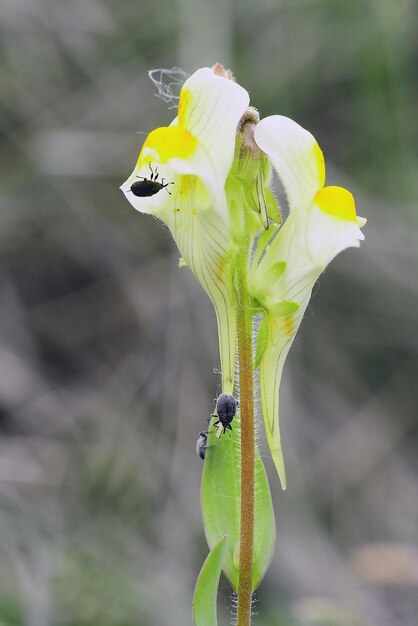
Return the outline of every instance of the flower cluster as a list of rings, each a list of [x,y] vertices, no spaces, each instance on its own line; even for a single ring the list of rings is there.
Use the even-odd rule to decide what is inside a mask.
[[[357,217],[353,195],[341,187],[325,186],[325,166],[322,151],[313,136],[289,118],[274,115],[260,120],[257,111],[249,106],[249,94],[219,66],[197,70],[182,86],[177,116],[170,126],[156,129],[149,134],[142,148],[134,171],[121,188],[135,209],[156,216],[168,226],[183,258],[213,302],[218,321],[223,391],[232,393],[234,381],[236,345],[236,299],[234,268],[235,260],[242,241],[247,241],[252,250],[248,268],[248,286],[255,312],[262,316],[257,341],[256,365],[260,370],[261,399],[267,439],[283,488],[286,482],[280,439],[278,394],[283,365],[309,301],[314,284],[323,270],[338,253],[349,247],[358,247],[364,237],[360,229],[366,221]],[[282,182],[288,198],[290,212],[283,225],[271,185],[273,167]],[[251,213],[250,220],[243,221],[244,208]]]

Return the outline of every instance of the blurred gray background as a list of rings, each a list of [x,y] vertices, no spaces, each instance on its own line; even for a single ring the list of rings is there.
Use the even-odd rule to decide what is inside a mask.
[[[416,626],[418,622],[418,433],[417,424],[418,348],[417,81],[417,11],[413,0],[267,0],[258,4],[250,1],[2,0],[0,10],[0,266],[0,626],[191,626],[191,602],[195,580],[207,551],[200,520],[199,494],[201,463],[195,454],[195,441],[212,407],[220,377],[212,371],[219,363],[215,318],[205,294],[186,269],[178,270],[175,245],[157,221],[135,212],[117,189],[133,168],[146,132],[170,122],[173,116],[146,75],[150,68],[180,66],[188,73],[218,60],[231,68],[262,114],[286,114],[313,132],[326,154],[329,184],[341,184],[354,191],[359,214],[369,219],[361,249],[344,251],[321,278],[285,368],[281,411],[289,490],[282,493],[266,450],[262,451],[272,483],[278,530],[277,550],[270,570],[257,593],[255,626]],[[222,581],[220,599],[221,625],[230,624],[228,583]]]

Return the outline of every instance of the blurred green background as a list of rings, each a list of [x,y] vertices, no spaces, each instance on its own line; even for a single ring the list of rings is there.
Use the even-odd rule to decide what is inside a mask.
[[[359,214],[368,218],[362,249],[344,251],[321,279],[287,363],[282,387],[281,412],[289,491],[281,492],[266,449],[262,450],[272,482],[279,540],[271,569],[257,592],[255,625],[264,626],[415,626],[418,622],[418,433],[417,424],[418,348],[417,81],[417,10],[413,0],[240,0],[164,0],[160,2],[93,0],[2,0],[0,11],[0,265],[0,626],[191,626],[191,602],[195,580],[207,551],[200,520],[199,487],[202,465],[195,453],[196,438],[212,408],[220,377],[212,371],[219,363],[215,318],[206,296],[187,270],[177,268],[178,254],[171,239],[154,219],[136,214],[118,189],[133,167],[146,132],[170,122],[174,114],[156,94],[146,74],[150,68],[180,66],[188,73],[218,60],[231,68],[263,115],[278,113],[292,117],[316,136],[327,158],[328,184],[342,184],[354,192]],[[221,625],[230,624],[230,587],[223,580],[220,596]]]

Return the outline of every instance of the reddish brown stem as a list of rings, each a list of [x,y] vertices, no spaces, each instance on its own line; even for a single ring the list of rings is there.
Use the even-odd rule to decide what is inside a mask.
[[[247,254],[243,254],[238,269],[238,279],[239,303],[237,316],[240,395],[241,441],[241,501],[240,534],[239,577],[238,591],[237,626],[250,626],[251,622],[252,587],[254,528],[254,501],[255,465],[254,410],[254,392],[253,369],[252,340],[252,314],[249,302],[247,287],[247,273],[246,268]]]

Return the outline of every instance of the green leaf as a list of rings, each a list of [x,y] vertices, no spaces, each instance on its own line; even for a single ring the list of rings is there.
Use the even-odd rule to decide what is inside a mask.
[[[267,212],[269,219],[278,224],[281,224],[282,220],[280,209],[278,201],[274,196],[270,190],[267,186],[264,190],[264,195],[266,203]]]
[[[264,353],[267,346],[269,334],[269,329],[267,317],[265,316],[262,321],[259,327],[257,337],[256,349],[256,353],[254,361],[254,369],[258,368]]]
[[[253,261],[253,265],[257,266],[264,251],[278,231],[277,225],[271,224],[270,227],[262,232],[258,239],[254,255]]]
[[[265,277],[265,282],[268,283],[270,288],[274,283],[278,281],[283,274],[286,268],[286,261],[278,261],[273,263],[266,272]]]
[[[212,426],[209,431],[202,482],[202,515],[208,544],[212,549],[224,534],[227,535],[223,566],[223,570],[236,591],[238,587],[239,567],[240,495],[240,442],[239,415],[236,415],[231,425],[233,429],[230,437],[228,433],[218,439]],[[253,574],[253,590],[257,587],[266,573],[273,554],[275,542],[275,521],[268,481],[260,455],[257,450],[255,466],[255,498],[256,502],[255,515]]]
[[[250,292],[255,299],[263,307],[265,306],[267,296],[269,296],[277,286],[277,284],[285,271],[286,267],[286,261],[276,261],[266,270],[262,271],[258,268],[251,276],[249,280],[249,288]],[[269,310],[272,308],[268,305]]]
[[[195,626],[217,626],[217,617],[216,613],[217,595],[219,580],[221,574],[223,557],[225,549],[225,544],[227,537],[223,536],[214,546],[211,550],[204,563],[197,581],[193,599],[193,614]]]
[[[299,304],[294,301],[282,301],[273,304],[268,307],[270,313],[277,317],[287,317],[294,314],[299,308]]]

